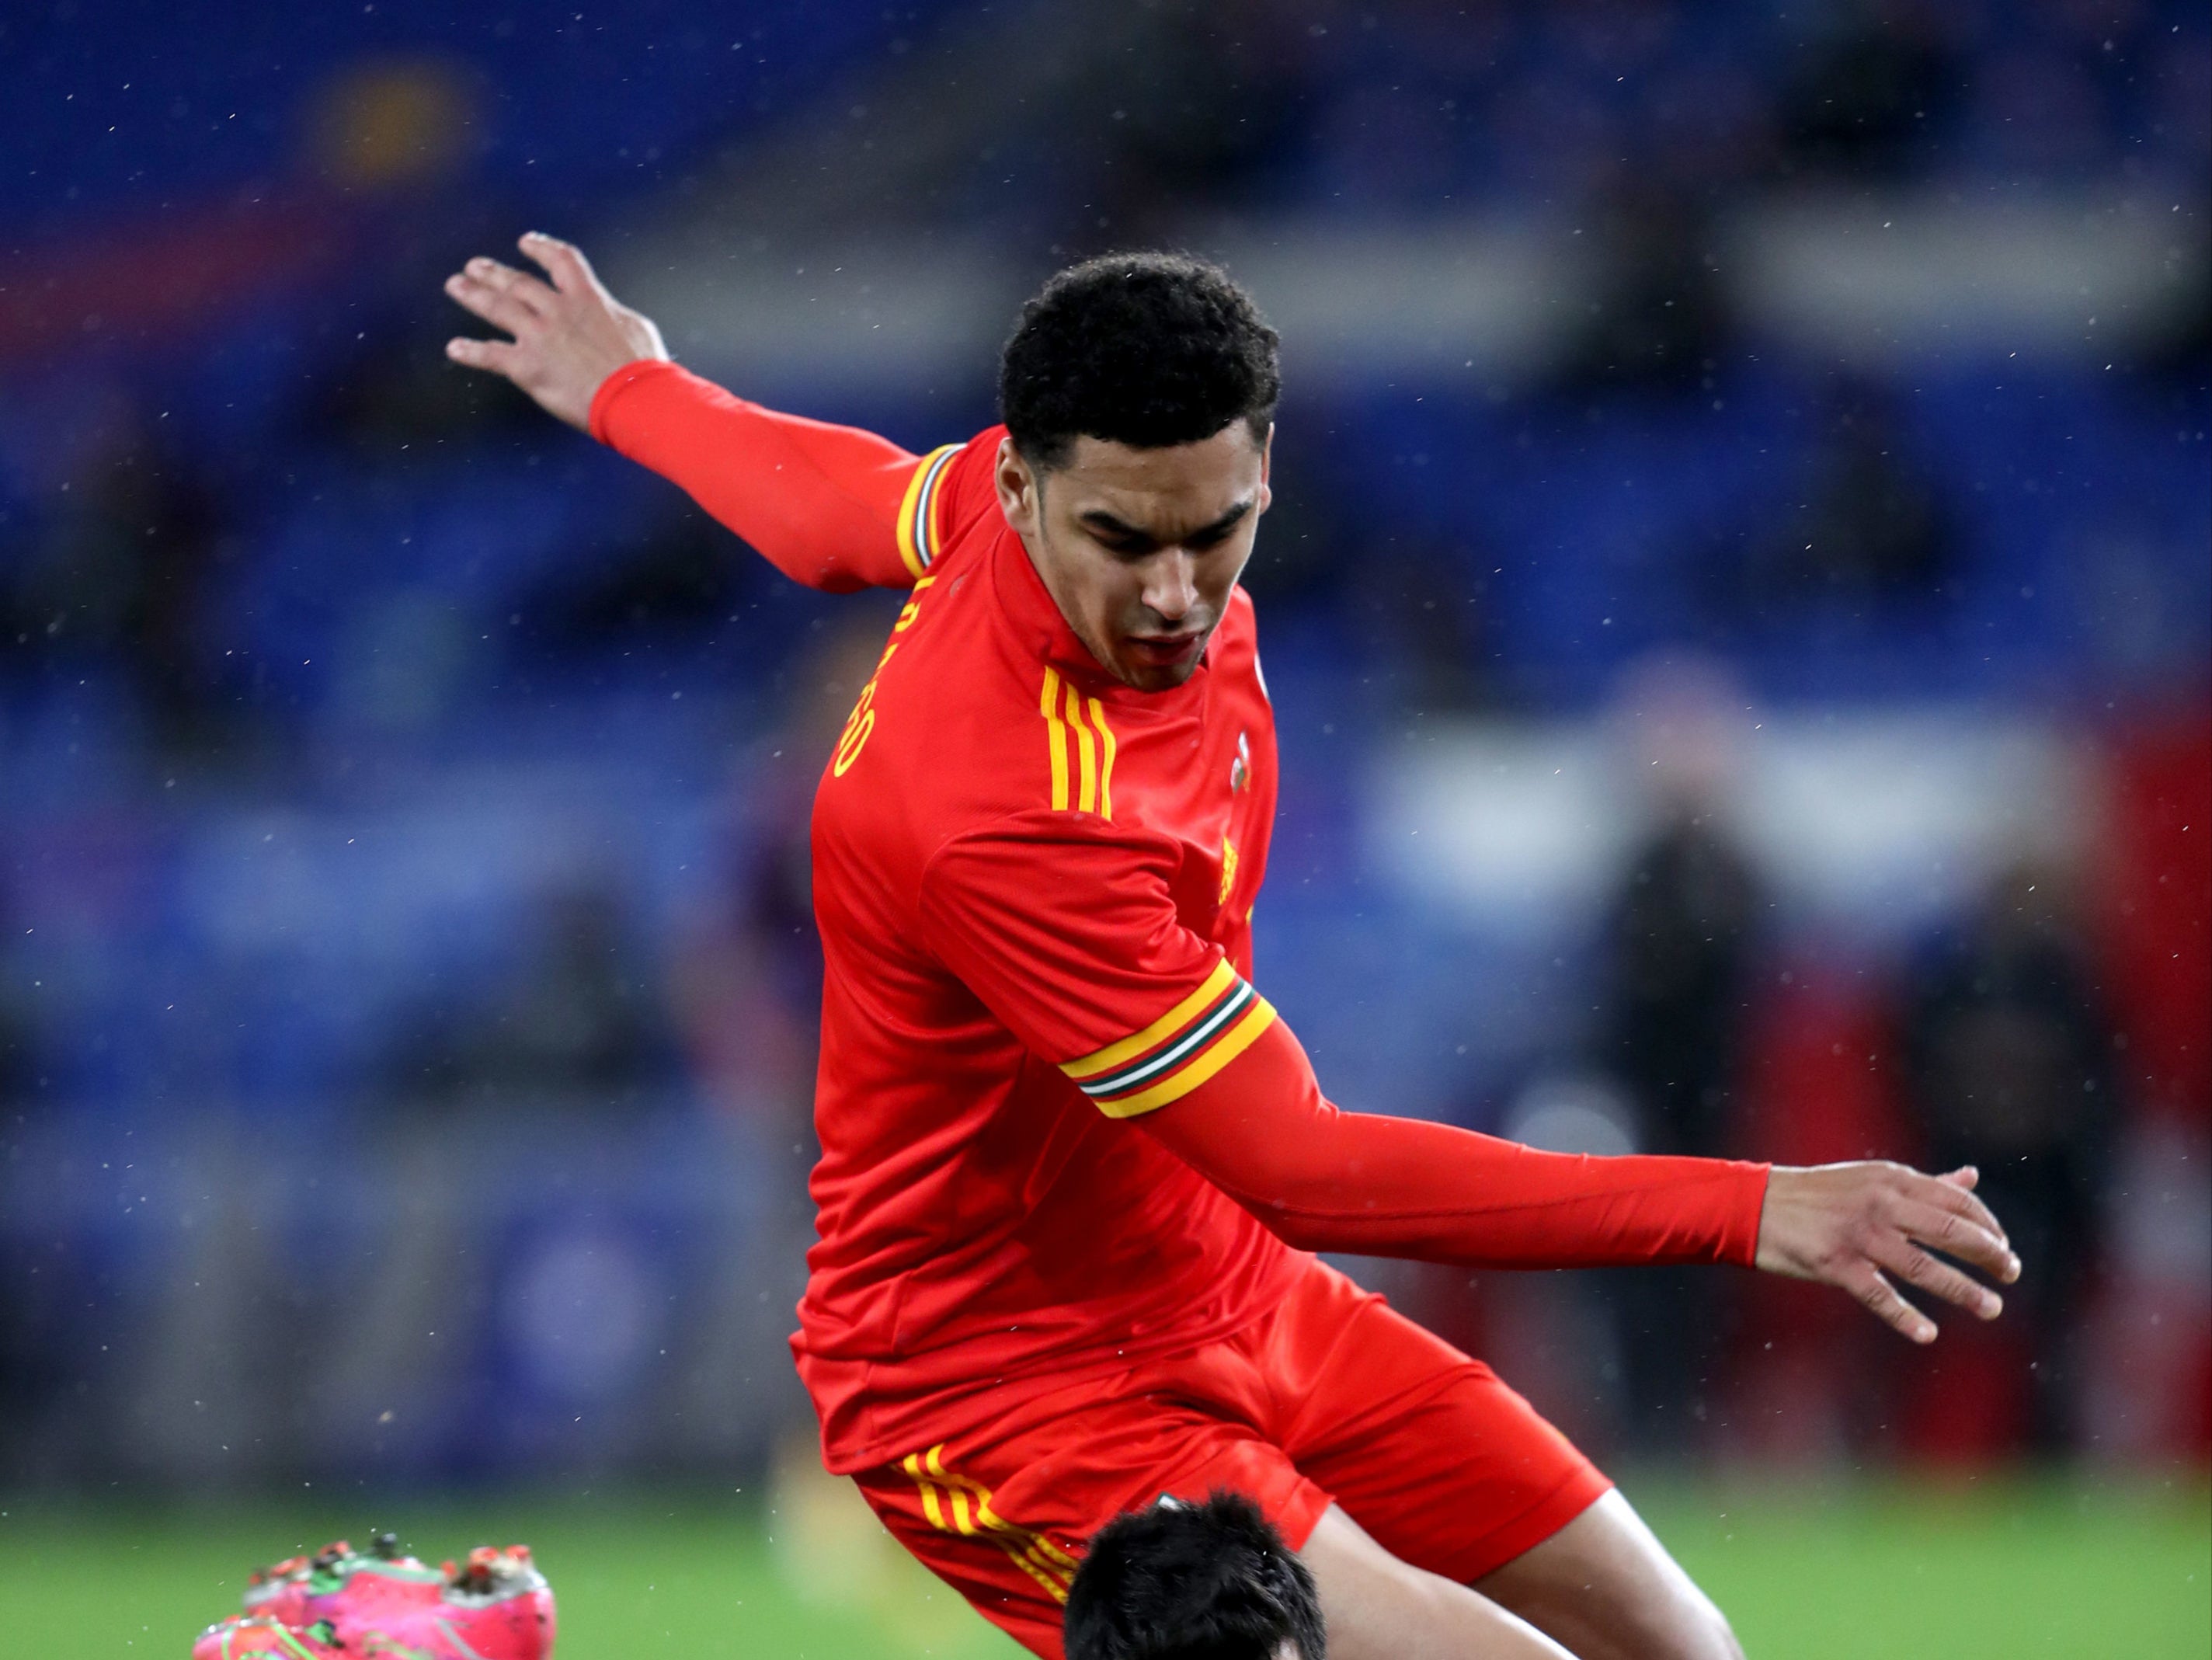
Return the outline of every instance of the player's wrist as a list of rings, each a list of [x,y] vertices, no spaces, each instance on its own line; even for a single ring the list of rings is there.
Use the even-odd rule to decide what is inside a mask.
[[[586,429],[594,440],[617,449],[623,448],[613,434],[612,421],[615,406],[629,391],[657,378],[665,372],[684,372],[668,357],[644,355],[623,361],[601,376],[587,404]]]

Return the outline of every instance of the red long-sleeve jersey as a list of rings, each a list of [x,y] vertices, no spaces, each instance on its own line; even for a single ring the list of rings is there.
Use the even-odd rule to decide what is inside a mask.
[[[1340,1112],[1322,1097],[1302,1049],[1252,982],[1250,918],[1266,863],[1276,787],[1275,741],[1249,599],[1238,590],[1192,678],[1172,690],[1142,693],[1108,676],[1068,628],[999,508],[993,477],[1003,429],[917,459],[873,436],[760,410],[669,364],[637,363],[611,376],[593,403],[593,435],[671,478],[787,572],[817,587],[903,586],[913,591],[823,771],[812,821],[815,899],[827,966],[816,1118],[823,1152],[811,1183],[819,1225],[793,1349],[820,1413],[830,1468],[848,1473],[964,1432],[990,1417],[994,1387],[1106,1372],[1221,1336],[1265,1314],[1303,1268],[1302,1250],[1336,1249],[1516,1267],[1753,1259],[1765,1167],[1697,1159],[1554,1156],[1436,1124]]]

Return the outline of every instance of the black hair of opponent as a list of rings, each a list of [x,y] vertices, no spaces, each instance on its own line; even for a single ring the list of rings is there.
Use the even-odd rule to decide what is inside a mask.
[[[1248,1496],[1218,1490],[1201,1505],[1164,1499],[1146,1510],[1118,1517],[1096,1534],[1070,1590],[1064,1625],[1066,1660],[1325,1660],[1325,1632],[1313,1577]]]
[[[1047,472],[1065,464],[1076,439],[1085,435],[1141,449],[1172,447],[1208,439],[1241,417],[1258,442],[1264,442],[1279,394],[1279,340],[1247,293],[1218,267],[1186,254],[1137,251],[1096,257],[1055,273],[1025,306],[1001,354],[1000,412],[1022,457]]]

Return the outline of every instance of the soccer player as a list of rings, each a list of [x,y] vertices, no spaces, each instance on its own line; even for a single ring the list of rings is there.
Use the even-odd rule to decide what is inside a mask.
[[[520,244],[546,278],[481,258],[448,280],[451,297],[512,338],[451,342],[455,362],[507,376],[552,413],[668,477],[789,575],[825,590],[885,585],[910,594],[821,775],[811,837],[826,976],[817,1092],[817,1242],[793,1345],[832,1471],[850,1475],[892,1533],[991,1620],[1039,1655],[1061,1655],[1060,1608],[1084,1541],[1111,1517],[1166,1493],[1249,1493],[1316,1577],[1336,1660],[1425,1655],[1704,1660],[1738,1652],[1725,1621],[1594,1466],[1487,1369],[1396,1314],[1310,1253],[1336,1250],[1497,1267],[1727,1262],[1838,1285],[1916,1341],[1936,1334],[1896,1281],[1993,1318],[1999,1298],[1935,1251],[2008,1282],[2019,1267],[1967,1170],[1937,1177],[1876,1162],[1800,1170],[1687,1158],[1553,1156],[1440,1124],[1337,1110],[1290,1030],[1251,983],[1251,915],[1266,865],[1277,781],[1273,720],[1241,574],[1267,507],[1277,337],[1219,271],[1178,255],[1115,255],[1061,271],[1025,307],[1000,365],[1001,425],[918,458],[874,435],[761,409],[677,367],[650,321],[613,300],[574,247],[532,233]]]
[[[1146,1510],[1119,1516],[1092,1537],[1070,1589],[1065,1616],[1066,1660],[1326,1660],[1326,1634],[1311,1576],[1249,1497],[1218,1490],[1202,1502],[1188,1504],[1166,1497]]]

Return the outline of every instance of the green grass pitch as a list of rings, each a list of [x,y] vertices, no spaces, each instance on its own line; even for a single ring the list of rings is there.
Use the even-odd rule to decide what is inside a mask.
[[[484,1541],[532,1544],[560,1598],[562,1660],[774,1656],[779,1660],[1008,1660],[1018,1652],[895,1550],[870,1519],[825,1493],[784,1497],[771,1511],[748,1496],[659,1498],[633,1492],[617,1497],[534,1493],[375,1502],[305,1493],[299,1503],[161,1510],[0,1501],[0,1651],[46,1660],[108,1660],[140,1654],[182,1659],[200,1626],[233,1607],[247,1566],[343,1533],[361,1543],[373,1525],[388,1525],[433,1559]],[[2212,1495],[2200,1476],[2173,1483],[2094,1484],[2057,1481],[1724,1486],[1658,1479],[1624,1483],[1663,1539],[1730,1614],[1753,1660],[2095,1657],[2191,1660],[2212,1657]]]

